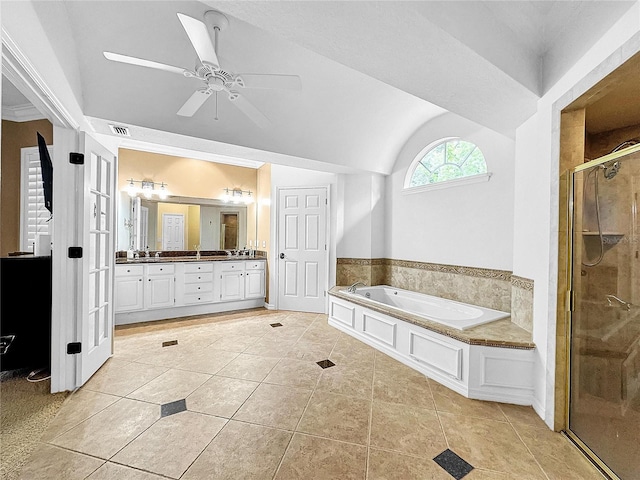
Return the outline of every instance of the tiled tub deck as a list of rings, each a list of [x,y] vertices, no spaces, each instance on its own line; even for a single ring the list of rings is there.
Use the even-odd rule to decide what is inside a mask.
[[[465,330],[459,330],[392,307],[369,301],[365,298],[344,293],[345,287],[335,287],[330,291],[329,324],[347,333],[469,398],[525,405],[534,405],[534,381],[535,345],[531,340],[531,334],[506,318]]]

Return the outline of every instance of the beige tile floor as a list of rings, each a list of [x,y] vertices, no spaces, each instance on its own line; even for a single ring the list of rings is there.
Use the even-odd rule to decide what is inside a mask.
[[[469,400],[328,325],[326,315],[254,310],[232,314],[160,322],[116,330],[114,355],[85,386],[70,396],[42,439],[41,444],[22,471],[22,479],[154,480],[165,478],[188,480],[221,479],[403,479],[453,479],[432,458],[449,448],[475,467],[464,479],[599,479],[603,478],[566,438],[549,430],[530,407]],[[161,417],[161,405],[185,399],[187,410]],[[336,365],[323,370],[315,362],[329,358]],[[162,341],[177,340],[179,344],[162,348]],[[282,327],[270,327],[278,321]]]

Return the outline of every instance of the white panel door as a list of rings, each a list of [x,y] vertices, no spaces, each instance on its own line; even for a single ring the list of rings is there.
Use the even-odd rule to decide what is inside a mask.
[[[184,250],[184,216],[181,214],[171,214],[165,213],[162,217],[163,226],[162,249],[165,250]]]
[[[91,137],[83,133],[81,137],[81,150],[84,154],[84,164],[81,168],[83,188],[78,190],[78,202],[83,205],[80,210],[79,229],[83,254],[79,261],[79,284],[84,286],[79,303],[78,325],[81,350],[77,364],[76,386],[82,386],[111,355],[114,318],[113,295],[115,258],[114,254],[115,218],[115,156]]]
[[[327,188],[288,188],[279,190],[278,197],[278,309],[323,313],[326,309],[326,287],[327,267],[326,263],[327,255],[326,234]]]

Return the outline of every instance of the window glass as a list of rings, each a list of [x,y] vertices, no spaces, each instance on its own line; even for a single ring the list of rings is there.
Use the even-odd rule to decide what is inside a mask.
[[[418,162],[414,162],[410,181],[408,187],[415,187],[487,173],[487,167],[485,159],[479,148],[473,143],[458,139],[447,139],[430,149],[425,153],[421,153],[422,157]]]

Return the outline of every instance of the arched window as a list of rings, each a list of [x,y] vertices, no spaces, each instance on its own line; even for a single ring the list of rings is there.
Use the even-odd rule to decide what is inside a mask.
[[[473,143],[453,137],[440,140],[427,146],[416,158],[412,163],[405,180],[405,189],[413,189],[417,187],[424,187],[444,182],[448,185],[452,184],[469,183],[488,180],[491,174],[487,172],[487,166],[484,156],[479,148]]]

